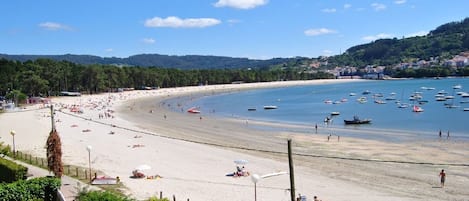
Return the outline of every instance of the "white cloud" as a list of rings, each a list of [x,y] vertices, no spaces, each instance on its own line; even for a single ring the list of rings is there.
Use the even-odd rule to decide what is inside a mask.
[[[105,52],[111,52],[115,51],[111,48],[107,48],[109,49],[105,49]]]
[[[334,30],[333,30],[325,28],[320,28],[318,29],[309,29],[305,31],[304,32],[305,35],[310,36],[316,36],[320,35],[329,34],[338,33]]]
[[[239,9],[250,9],[255,8],[255,7],[264,5],[268,3],[268,0],[217,0],[219,1],[214,4],[215,7],[231,7]]]
[[[44,23],[40,23],[38,26],[46,30],[56,31],[57,30],[70,30],[70,28],[68,26],[61,24],[53,22],[42,22]]]
[[[350,4],[344,4],[343,7],[344,9],[348,9],[352,7],[352,5]]]
[[[417,32],[408,34],[405,36],[406,38],[411,37],[420,36],[424,36],[428,34],[430,32],[426,31],[419,31]]]
[[[148,44],[152,44],[156,42],[155,39],[151,38],[144,38],[143,37],[142,42]]]
[[[378,3],[372,3],[371,6],[376,11],[380,11],[386,9],[386,5]]]
[[[332,13],[336,12],[336,9],[334,8],[325,8],[327,9],[323,9],[320,11],[327,13]]]
[[[395,0],[394,3],[397,4],[402,4],[406,3],[406,0]]]
[[[173,16],[169,16],[171,17],[164,18],[156,17],[149,19],[146,20],[144,24],[147,27],[161,27],[182,28],[201,28],[211,26],[213,26],[221,23],[221,21],[217,19],[211,18],[193,18],[181,19],[177,17]]]
[[[370,42],[373,41],[380,39],[387,38],[392,38],[393,36],[394,35],[383,33],[378,33],[380,34],[367,36],[362,37],[362,40]]]

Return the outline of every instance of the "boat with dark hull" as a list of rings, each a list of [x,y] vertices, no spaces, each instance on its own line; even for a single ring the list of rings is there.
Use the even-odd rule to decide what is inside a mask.
[[[361,119],[357,116],[354,116],[353,120],[344,120],[344,123],[348,125],[357,124],[369,124],[371,123],[371,119]]]

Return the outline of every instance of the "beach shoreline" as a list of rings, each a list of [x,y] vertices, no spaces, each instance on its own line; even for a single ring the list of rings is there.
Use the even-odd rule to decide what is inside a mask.
[[[111,176],[120,176],[130,195],[138,199],[145,199],[162,191],[182,199],[189,198],[193,200],[251,200],[253,196],[253,184],[249,177],[233,179],[223,176],[236,168],[232,160],[245,159],[251,162],[246,166],[251,173],[262,174],[288,170],[286,139],[292,139],[295,169],[296,192],[311,198],[316,195],[325,200],[461,200],[468,196],[469,192],[464,186],[468,179],[467,167],[425,164],[424,165],[400,163],[351,160],[346,159],[373,159],[391,161],[433,162],[443,164],[462,163],[468,159],[467,143],[448,140],[431,140],[409,143],[392,143],[343,137],[339,140],[335,137],[327,141],[327,134],[320,130],[317,135],[307,135],[290,130],[270,132],[250,128],[261,122],[219,118],[207,116],[174,111],[164,101],[170,98],[187,97],[196,94],[209,95],[234,90],[281,87],[310,84],[323,84],[334,83],[339,80],[321,80],[309,82],[304,81],[187,87],[146,91],[125,92],[121,94],[105,94],[72,98],[60,98],[52,100],[57,104],[68,105],[101,102],[108,104],[105,108],[113,108],[109,118],[103,119],[97,117],[104,112],[96,107],[84,108],[85,112],[78,115],[81,119],[69,115],[66,109],[57,113],[57,118],[61,120],[57,126],[63,142],[64,162],[87,167],[84,159],[87,155],[85,148],[88,144],[93,146],[93,167],[102,171]],[[14,128],[19,133],[37,132],[45,134],[34,136],[18,136],[18,148],[40,155],[45,153],[40,148],[47,137],[48,120],[45,109],[36,111],[12,114],[8,113],[0,115],[0,129],[2,140],[8,143],[8,129],[13,129],[20,121],[30,121],[31,128]],[[279,176],[263,180],[258,185],[259,200],[289,200],[289,187],[288,176]],[[137,180],[126,177],[137,164],[150,164],[153,172],[163,176],[160,180]],[[434,188],[438,185],[437,174],[442,167],[448,171],[448,183],[445,189]],[[89,133],[80,132],[84,127],[91,129]],[[36,140],[29,143],[23,143],[32,137]],[[70,125],[77,125],[78,129]]]

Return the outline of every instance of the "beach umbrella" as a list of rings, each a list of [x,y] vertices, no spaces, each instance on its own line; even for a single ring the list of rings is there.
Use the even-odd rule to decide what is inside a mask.
[[[244,165],[248,163],[248,161],[243,159],[237,159],[239,160],[234,160],[234,163],[238,165]]]
[[[134,169],[139,171],[150,170],[151,168],[151,166],[144,164],[138,166]]]

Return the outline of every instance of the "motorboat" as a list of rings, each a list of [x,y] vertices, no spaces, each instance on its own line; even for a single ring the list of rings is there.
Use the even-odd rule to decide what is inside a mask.
[[[347,124],[367,124],[371,123],[371,119],[361,119],[357,116],[354,116],[352,120],[344,120],[344,123]]]
[[[332,116],[340,115],[340,112],[336,111],[334,111],[329,114]]]
[[[279,108],[277,106],[273,105],[267,105],[263,107],[265,110],[275,109]]]

